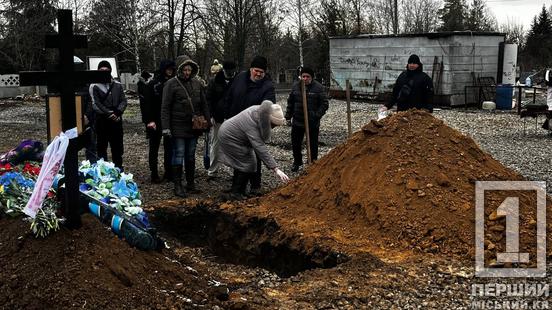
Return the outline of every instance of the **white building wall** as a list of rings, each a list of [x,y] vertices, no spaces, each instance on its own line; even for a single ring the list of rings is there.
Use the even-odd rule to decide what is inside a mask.
[[[336,89],[344,89],[345,80],[349,79],[354,90],[366,93],[378,93],[390,91],[398,75],[405,69],[408,57],[412,54],[419,55],[425,71],[429,76],[437,77],[438,72],[432,72],[434,61],[443,62],[442,79],[433,81],[438,94],[451,96],[451,104],[463,103],[464,91],[464,86],[473,84],[473,79],[479,77],[492,77],[496,80],[499,67],[499,44],[504,41],[504,36],[500,34],[474,35],[461,33],[445,36],[441,34],[429,34],[417,36],[379,36],[363,35],[347,38],[330,38],[330,64],[332,76],[331,88]],[[382,82],[377,83],[374,90],[375,77]]]

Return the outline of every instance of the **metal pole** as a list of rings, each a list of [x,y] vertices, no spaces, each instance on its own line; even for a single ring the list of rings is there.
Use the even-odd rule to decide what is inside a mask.
[[[348,134],[349,138],[352,134],[351,119],[350,96],[350,82],[347,78],[346,83],[346,93],[347,111],[347,120],[348,130]]]
[[[310,132],[309,128],[308,111],[307,97],[306,92],[306,88],[305,83],[303,79],[301,79],[301,84],[302,98],[304,117],[304,122],[306,139],[307,149],[307,156],[308,164],[311,164],[312,160],[311,154],[310,143]]]

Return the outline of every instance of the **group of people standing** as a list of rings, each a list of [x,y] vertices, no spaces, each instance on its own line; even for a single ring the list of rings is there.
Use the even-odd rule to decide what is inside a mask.
[[[277,104],[274,86],[267,72],[268,66],[266,57],[255,56],[251,62],[249,70],[239,73],[236,63],[231,61],[217,62],[211,67],[212,78],[207,83],[198,77],[199,65],[187,56],[178,56],[177,61],[165,60],[160,62],[159,69],[151,80],[146,83],[147,75],[143,75],[139,84],[140,107],[149,145],[148,159],[152,183],[160,183],[163,179],[174,182],[174,195],[185,198],[188,193],[197,193],[195,182],[196,165],[195,160],[198,137],[211,130],[210,161],[207,173],[209,179],[215,178],[223,163],[233,169],[232,185],[229,190],[231,198],[238,199],[261,194],[262,163],[277,175],[281,181],[286,182],[290,179],[280,168],[266,146],[274,127],[288,124],[291,128],[291,138],[293,153],[293,164],[290,171],[297,172],[303,165],[302,145],[308,123],[311,158],[316,161],[318,154],[318,141],[320,122],[328,108],[328,100],[324,87],[313,79],[315,71],[306,67],[300,68],[300,80],[293,85],[287,100],[286,112]],[[112,160],[116,167],[123,169],[123,137],[122,116],[127,104],[122,85],[113,79],[109,84],[92,84],[89,88],[92,105],[88,117],[95,129],[97,145],[97,157],[108,160],[107,147],[111,146]],[[399,111],[416,108],[432,111],[431,99],[433,94],[432,80],[423,71],[422,63],[417,55],[411,55],[408,60],[407,69],[397,78],[391,101],[381,109],[389,109],[396,104]],[[164,174],[160,177],[158,154],[163,140]],[[194,119],[201,116],[207,123],[207,128],[194,128]],[[98,64],[98,70],[111,71],[110,62],[103,61]],[[307,102],[307,113],[304,112],[302,85],[304,83]],[[183,187],[183,175],[186,183]],[[248,184],[250,189],[246,195]]]
[[[232,183],[229,192],[231,198],[238,199],[259,194],[261,190],[262,163],[277,175],[281,181],[286,182],[290,179],[280,168],[266,146],[274,127],[286,125],[286,120],[292,120],[292,140],[294,147],[294,172],[302,165],[301,152],[302,137],[304,133],[304,123],[302,111],[302,98],[297,92],[301,90],[295,85],[288,99],[287,111],[285,115],[280,105],[276,103],[276,97],[273,82],[267,73],[268,65],[267,59],[262,56],[255,56],[251,62],[249,70],[238,73],[237,65],[232,61],[217,62],[211,69],[213,75],[206,86],[198,76],[199,67],[192,59],[179,57],[176,62],[168,60],[161,61],[158,72],[140,91],[140,105],[149,143],[149,163],[152,183],[158,183],[165,179],[174,182],[174,195],[185,198],[189,192],[196,192],[195,181],[195,156],[198,137],[204,134],[205,130],[193,128],[193,117],[202,116],[207,120],[211,132],[210,151],[210,161],[207,173],[209,179],[216,178],[222,165],[226,165],[233,169]],[[300,72],[307,87],[311,133],[312,148],[317,150],[318,130],[320,119],[328,108],[328,102],[323,88],[318,82],[311,80],[314,74],[311,69],[305,68]],[[164,147],[164,177],[160,177],[159,171],[158,154],[162,139]],[[184,174],[186,185],[182,185]]]

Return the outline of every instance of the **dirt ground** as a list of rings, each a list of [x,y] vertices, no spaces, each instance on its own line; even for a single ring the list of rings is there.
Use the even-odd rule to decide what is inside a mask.
[[[476,180],[522,180],[523,176],[507,168],[480,149],[473,140],[426,113],[398,114],[384,121],[368,123],[370,117],[354,110],[357,121],[366,125],[343,144],[347,137],[343,124],[326,120],[321,131],[321,160],[297,174],[289,173],[294,180],[283,186],[267,171],[262,181],[266,196],[242,202],[224,202],[222,190],[230,184],[230,171],[222,171],[216,179],[208,181],[202,163],[203,142],[198,145],[196,182],[200,192],[184,200],[174,198],[171,183],[150,184],[147,163],[147,145],[136,102],[132,101],[126,113],[124,167],[138,182],[148,212],[168,247],[160,252],[143,252],[131,248],[90,215],[83,216],[84,227],[76,232],[64,229],[43,240],[34,239],[28,232],[28,223],[6,218],[0,220],[4,232],[0,235],[0,300],[1,308],[52,309],[66,308],[117,309],[123,308],[154,309],[468,309],[478,298],[472,295],[472,285],[494,281],[474,277],[474,188]],[[1,121],[0,153],[11,149],[23,139],[44,139],[46,133],[41,102],[2,102],[0,114],[14,114]],[[291,157],[288,128],[277,128],[270,148],[285,172],[289,172]],[[506,246],[499,234],[506,223],[504,218],[485,221],[486,230],[493,232],[485,246],[489,257]],[[535,213],[527,208],[522,208],[520,248],[531,253],[531,237],[535,230]],[[521,195],[522,206],[529,205],[534,197],[526,193]],[[343,109],[343,102],[332,101],[332,109]],[[491,195],[490,201],[496,204],[503,200]],[[528,280],[540,283],[542,279]]]

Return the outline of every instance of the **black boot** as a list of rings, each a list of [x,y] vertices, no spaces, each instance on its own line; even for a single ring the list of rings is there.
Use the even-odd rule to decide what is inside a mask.
[[[236,170],[234,170],[231,186],[222,190],[222,193],[228,194],[232,193],[233,187],[233,183],[234,185],[237,181],[236,180],[238,176],[236,173]]]
[[[251,185],[250,190],[246,197],[250,198],[259,197],[263,194],[261,190],[259,173],[253,172],[255,173],[247,173],[246,176],[247,179]],[[246,183],[247,185],[247,180]]]
[[[182,165],[174,165],[176,166],[172,166],[173,174],[174,190],[174,194],[179,197],[184,198],[186,197],[186,194],[182,186]]]
[[[171,166],[167,166],[169,167],[165,167],[165,171],[163,176],[163,180],[167,181],[168,182],[172,182],[173,180],[173,174]]]
[[[152,170],[151,173],[151,183],[156,184],[157,184],[161,183],[161,179],[160,178],[157,170]]]
[[[186,161],[185,164],[185,168],[186,186],[186,190],[191,193],[195,193],[196,194],[201,192],[195,188],[195,161]]]
[[[242,200],[246,198],[245,196],[245,192],[248,180],[249,180],[249,174],[247,173],[241,172],[237,170],[234,170],[234,174],[232,184],[230,198],[234,200]]]

